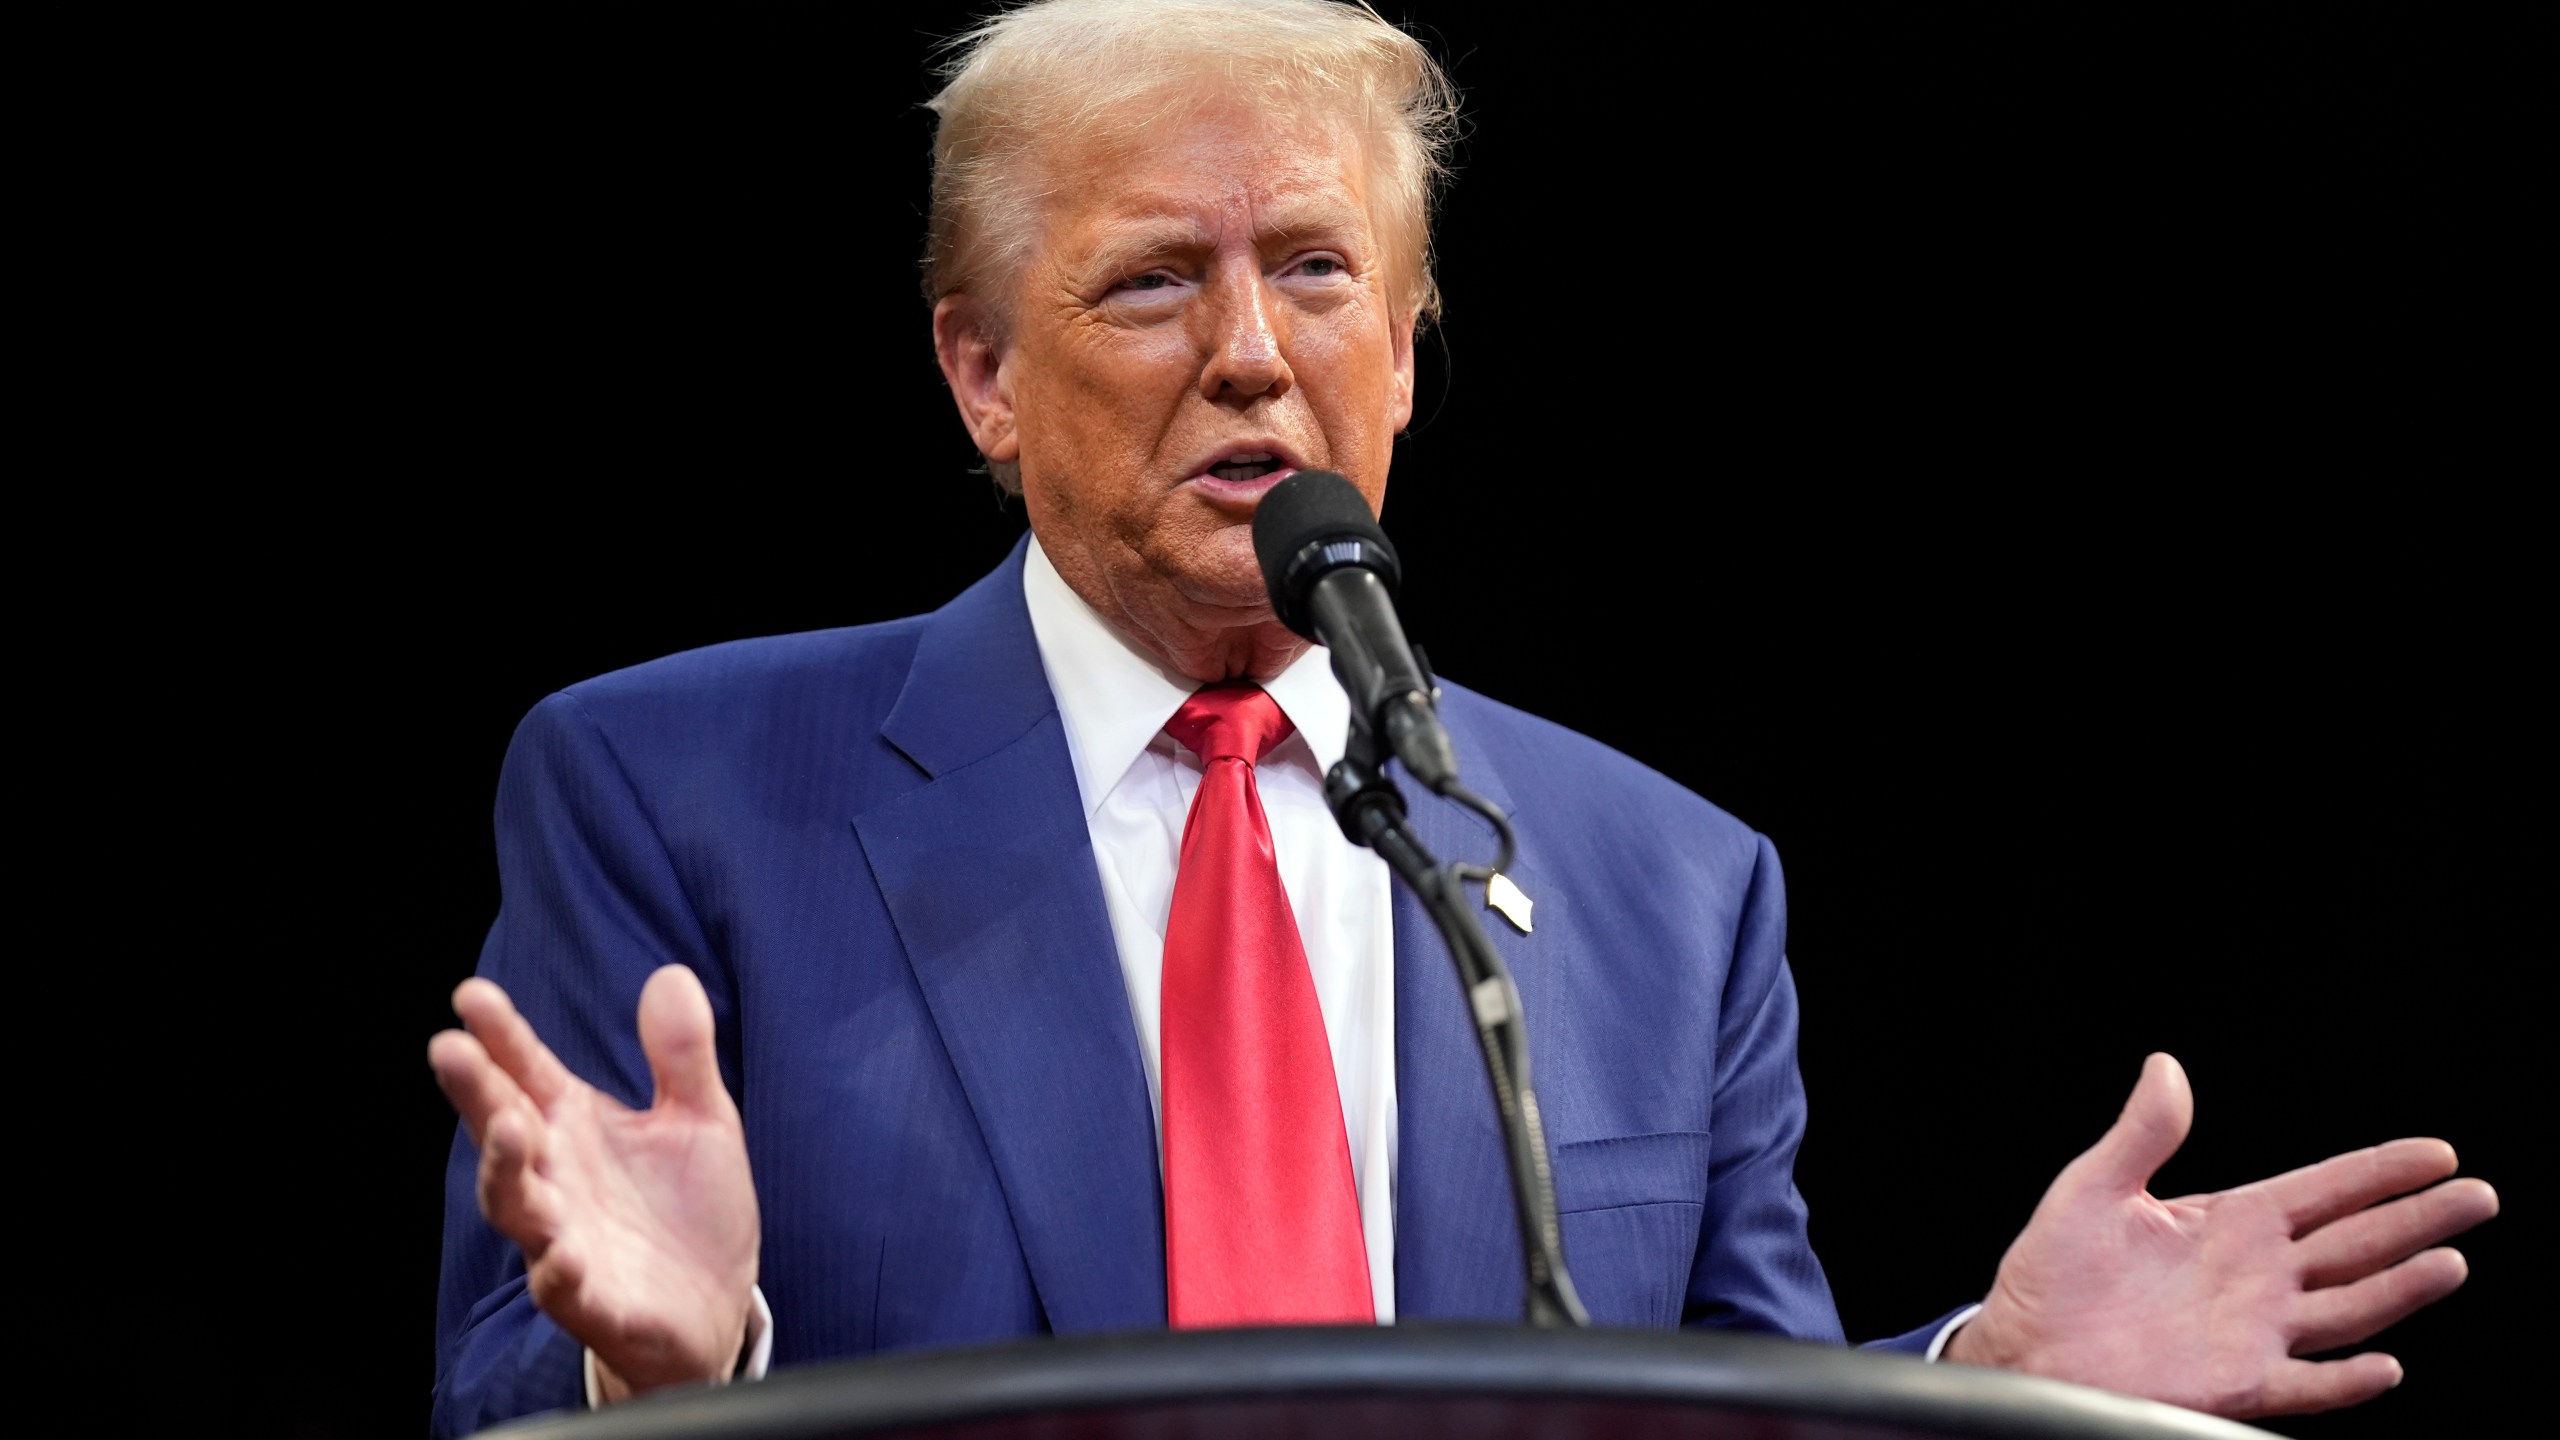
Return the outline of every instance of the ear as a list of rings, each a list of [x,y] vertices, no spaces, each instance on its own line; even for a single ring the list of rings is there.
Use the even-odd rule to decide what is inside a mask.
[[[1391,341],[1393,348],[1394,387],[1389,406],[1390,434],[1401,435],[1409,425],[1413,414],[1416,384],[1416,373],[1414,343],[1419,311],[1407,310],[1391,320]]]
[[[964,294],[952,294],[937,302],[933,317],[934,342],[939,363],[964,424],[981,455],[994,465],[1017,463],[1021,448],[1016,424],[1006,346],[977,304]]]

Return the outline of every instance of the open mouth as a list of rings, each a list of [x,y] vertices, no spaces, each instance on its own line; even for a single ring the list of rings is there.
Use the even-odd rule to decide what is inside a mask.
[[[1244,483],[1259,479],[1282,468],[1282,461],[1267,455],[1248,455],[1235,457],[1210,466],[1206,474],[1218,480],[1234,483]]]

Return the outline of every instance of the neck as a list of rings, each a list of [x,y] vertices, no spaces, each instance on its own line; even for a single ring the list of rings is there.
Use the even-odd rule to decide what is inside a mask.
[[[1221,587],[1227,592],[1216,598],[1186,596],[1179,585],[1151,574],[1119,583],[1080,553],[1063,553],[1042,545],[1063,583],[1136,647],[1169,672],[1203,685],[1236,679],[1264,682],[1275,678],[1311,646],[1279,623],[1262,594],[1258,572],[1247,586]],[[1252,595],[1250,603],[1218,603],[1219,599],[1239,600]]]
[[[1277,622],[1265,605],[1257,614],[1232,612],[1184,613],[1198,607],[1102,604],[1113,598],[1106,589],[1099,598],[1070,581],[1070,586],[1126,637],[1168,670],[1203,685],[1232,680],[1267,681],[1277,677],[1310,646]]]

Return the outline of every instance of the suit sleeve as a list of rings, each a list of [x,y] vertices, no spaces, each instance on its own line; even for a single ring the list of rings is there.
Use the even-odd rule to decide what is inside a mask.
[[[1700,1243],[1684,1299],[1683,1323],[1696,1326],[1773,1332],[1809,1341],[1839,1343],[1843,1336],[1826,1277],[1809,1241],[1807,1207],[1793,1180],[1794,1161],[1804,1132],[1806,1103],[1797,1057],[1798,1001],[1785,956],[1786,914],[1783,881],[1774,848],[1760,837],[1740,917],[1720,1011],[1707,1189]]]
[[[1774,847],[1762,836],[1747,891],[1724,997],[1713,1110],[1708,1194],[1699,1254],[1694,1264],[1682,1316],[1686,1325],[1780,1333],[1801,1340],[1842,1343],[1843,1334],[1829,1286],[1808,1238],[1808,1209],[1792,1178],[1808,1109],[1797,1059],[1798,1001],[1785,955],[1786,915],[1783,879]],[[1867,1343],[1868,1348],[1923,1357],[1951,1322],[1969,1315],[1969,1306],[1903,1335]]]
[[[733,986],[683,888],[655,821],[603,731],[573,695],[563,692],[538,705],[518,728],[502,770],[495,816],[502,906],[481,953],[478,973],[502,985],[539,1034],[576,1075],[628,1105],[650,1104],[652,1082],[636,1033],[637,998],[647,977],[663,964],[686,964],[700,975],[714,1007],[725,1080],[737,1094]],[[459,1437],[519,1415],[583,1405],[583,1347],[532,1305],[519,1248],[487,1224],[476,1205],[477,1150],[458,1126],[447,1170],[432,1434]]]

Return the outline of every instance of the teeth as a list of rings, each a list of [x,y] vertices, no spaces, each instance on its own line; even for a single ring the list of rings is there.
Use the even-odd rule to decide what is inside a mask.
[[[1209,473],[1219,479],[1234,482],[1258,478],[1278,468],[1277,462],[1268,456],[1238,457],[1209,466]]]

